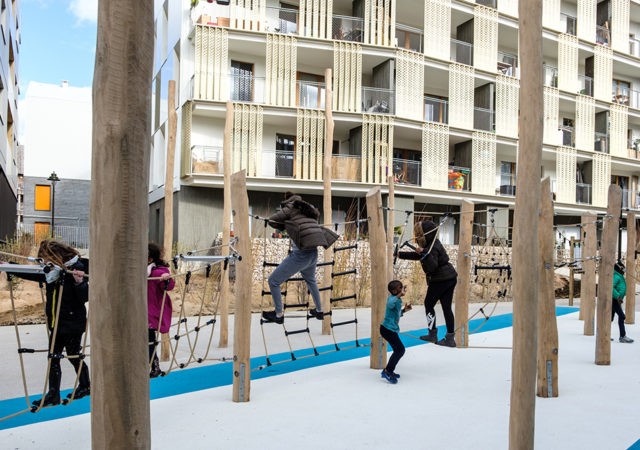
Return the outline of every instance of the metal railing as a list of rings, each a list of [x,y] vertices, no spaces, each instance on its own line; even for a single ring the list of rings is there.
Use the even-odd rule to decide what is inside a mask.
[[[292,34],[298,34],[298,10],[292,9],[267,6],[266,9],[266,31],[271,33]]]
[[[506,52],[498,51],[498,61],[497,66],[498,72],[506,75],[515,77],[517,76],[518,60],[518,56]]]
[[[495,113],[493,110],[478,107],[474,107],[474,129],[488,131],[495,131],[495,123],[494,119]]]
[[[496,9],[497,7],[497,0],[476,0],[476,4],[478,4],[490,7]]]
[[[361,175],[361,155],[334,155],[332,157],[332,179],[339,181],[349,181],[360,182],[362,178]]]
[[[396,47],[407,49],[422,53],[423,33],[421,29],[416,28],[401,24],[396,24]]]
[[[332,36],[334,40],[339,40],[357,42],[363,42],[364,34],[364,20],[361,18],[348,16],[334,15],[332,19],[332,28],[333,32]]]
[[[223,174],[222,147],[220,146],[212,146],[194,145],[191,149],[191,174]]]
[[[603,26],[597,25],[596,26],[596,43],[602,45],[609,46],[610,38],[610,29]]]
[[[293,178],[294,174],[294,151],[288,150],[275,150],[275,176],[278,178]]]
[[[575,147],[575,138],[574,127],[568,126],[561,126],[557,129],[561,132],[562,136],[561,142],[563,146]]]
[[[544,85],[552,87],[557,87],[558,69],[555,67],[544,64],[543,67],[543,73]]]
[[[633,38],[629,37],[629,54],[632,56],[636,57],[640,57],[640,40]]]
[[[265,78],[261,77],[256,77],[252,75],[229,74],[230,86],[230,100],[240,102],[260,103],[261,104],[265,103]]]
[[[55,225],[53,235],[56,239],[64,242],[77,249],[88,249],[90,244],[89,227],[84,226]],[[36,231],[36,227],[34,223],[28,224],[23,223],[18,231],[20,238],[29,242],[36,247],[44,239],[50,238],[49,229],[45,234]]]
[[[448,173],[448,190],[471,191],[470,180],[471,169],[466,167],[454,166],[449,166]]]
[[[576,203],[581,204],[591,204],[591,185],[582,183],[576,183]]]
[[[516,177],[516,173],[506,172],[501,171],[500,175],[500,179],[499,194],[502,195],[515,196],[516,190],[515,192],[516,187],[515,183]]]
[[[578,93],[589,96],[593,96],[593,78],[583,75],[578,74],[578,78],[579,84],[579,88]]]
[[[468,65],[473,65],[473,46],[472,44],[454,39],[451,39],[451,59],[456,62]]]
[[[633,199],[632,196],[633,192],[632,191],[628,189],[622,188],[622,205],[621,205],[623,209],[628,208],[630,208],[633,203]]]
[[[412,160],[400,159],[394,158],[392,162],[393,168],[394,182],[400,184],[406,184],[419,186],[421,183],[421,162]]]
[[[448,123],[448,101],[446,100],[425,96],[424,99],[424,120],[427,122]]]
[[[629,102],[629,107],[636,109],[640,109],[640,92],[632,89],[630,89],[629,92],[630,97]]]
[[[605,153],[609,154],[609,137],[608,133],[598,132],[594,132],[594,151],[599,152]]]
[[[395,91],[392,89],[388,89],[368,87],[362,87],[362,111],[364,112],[386,114],[394,114],[395,108]]]
[[[297,97],[298,106],[304,108],[324,109],[325,105],[325,90],[326,84],[323,82],[297,81]]]
[[[577,26],[577,18],[561,12],[561,22],[565,31],[565,33],[576,36]]]

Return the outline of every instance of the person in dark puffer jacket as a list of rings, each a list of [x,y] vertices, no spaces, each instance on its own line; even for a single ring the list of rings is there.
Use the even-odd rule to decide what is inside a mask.
[[[338,237],[336,233],[319,225],[318,220],[320,214],[317,208],[307,202],[303,201],[301,197],[290,192],[285,192],[285,198],[278,212],[269,217],[269,225],[280,231],[286,231],[292,241],[292,249],[290,253],[279,265],[269,277],[268,282],[276,311],[263,312],[262,318],[268,322],[284,323],[284,310],[280,285],[299,271],[306,284],[316,307],[308,312],[320,321],[324,316],[318,287],[316,279],[316,269],[318,254],[317,246],[321,246],[326,249],[333,244]]]
[[[419,338],[423,340],[451,347],[456,347],[455,338],[455,322],[452,307],[453,294],[457,281],[457,272],[449,261],[449,257],[441,243],[436,237],[437,227],[434,222],[427,220],[416,225],[415,229],[416,241],[418,245],[415,251],[403,251],[398,254],[399,259],[419,260],[425,273],[428,286],[424,302],[427,319],[428,334]],[[437,336],[436,319],[434,307],[439,299],[444,314],[447,332],[444,338],[438,341]]]

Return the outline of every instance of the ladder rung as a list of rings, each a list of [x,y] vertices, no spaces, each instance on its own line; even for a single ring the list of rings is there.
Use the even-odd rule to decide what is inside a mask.
[[[334,252],[342,251],[352,249],[357,249],[357,244],[354,244],[352,245],[340,247],[336,247],[334,248]]]
[[[263,296],[267,295],[271,295],[271,292],[269,291],[262,290],[262,291],[261,295]],[[286,289],[285,291],[281,291],[281,295],[284,296],[288,295]]]
[[[309,332],[309,328],[305,328],[305,329],[290,331],[285,331],[285,335],[287,336],[291,335],[296,334],[307,332],[307,333]]]
[[[328,286],[319,288],[319,292],[320,291],[332,290],[333,289],[333,285]]]
[[[332,278],[336,277],[341,276],[352,274],[356,274],[357,272],[357,270],[356,269],[353,269],[349,270],[340,272],[332,273]]]
[[[330,300],[331,303],[345,300],[352,299],[357,299],[356,294],[353,294],[344,296],[340,297],[332,298]]]
[[[264,261],[263,263],[263,267],[275,267],[279,266],[279,263],[275,263],[269,262]]]
[[[294,278],[290,278],[286,281],[288,282],[303,281],[304,281],[304,278],[300,277],[292,277]]]
[[[309,305],[308,301],[307,303],[294,304],[286,305],[288,304],[283,305],[285,309],[290,308],[305,307],[306,309]]]
[[[339,326],[353,323],[357,323],[357,319],[353,319],[351,320],[342,322],[332,323],[331,326],[332,328],[335,327]]]
[[[317,263],[316,266],[318,267],[325,266],[329,266],[329,265],[333,266],[335,263],[335,261],[326,261],[328,262]]]

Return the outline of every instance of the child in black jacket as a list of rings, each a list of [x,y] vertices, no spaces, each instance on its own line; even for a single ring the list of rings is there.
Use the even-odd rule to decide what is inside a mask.
[[[398,254],[399,259],[419,260],[425,273],[428,286],[424,302],[427,319],[428,334],[419,338],[423,340],[450,347],[456,347],[455,338],[455,322],[452,307],[453,294],[457,281],[457,272],[449,261],[449,257],[441,243],[436,237],[437,227],[434,222],[428,220],[416,224],[415,233],[418,246],[414,251],[403,251]],[[447,332],[444,338],[438,341],[437,336],[436,319],[434,307],[439,299],[444,314]]]

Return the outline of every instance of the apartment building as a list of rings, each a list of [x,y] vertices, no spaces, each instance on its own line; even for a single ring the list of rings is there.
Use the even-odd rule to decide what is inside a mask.
[[[17,128],[18,114],[18,63],[20,42],[19,19],[19,2],[15,0],[5,0],[0,3],[0,33],[2,38],[0,42],[0,137],[0,168],[0,239],[5,239],[13,236],[16,229],[16,219],[18,211],[18,198],[21,194],[19,183],[19,177],[21,169],[21,160],[18,150]]]
[[[365,193],[374,185],[386,185],[388,174],[395,178],[396,208],[428,212],[431,216],[458,211],[463,199],[473,201],[479,213],[476,220],[489,222],[487,207],[511,207],[490,217],[502,227],[512,224],[518,157],[518,103],[519,85],[517,0],[327,0],[204,0],[188,2],[168,0],[156,2],[156,58],[153,87],[153,144],[150,195],[151,237],[160,236],[165,163],[167,79],[177,80],[179,124],[175,179],[174,239],[187,245],[210,245],[212,230],[221,230],[223,163],[247,171],[250,207],[253,214],[267,214],[280,201],[281,193],[289,188],[321,200],[322,191],[322,162],[325,145],[325,86],[331,82],[333,97],[332,181],[334,218],[338,222],[359,213]],[[556,197],[556,224],[577,224],[585,211],[605,213],[608,185],[613,182],[623,187],[623,208],[637,208],[640,170],[640,3],[634,0],[543,0],[544,112],[543,160],[540,175],[550,177]],[[231,100],[234,108],[232,161],[223,161],[222,150],[226,102]],[[453,219],[441,235],[452,244],[457,230]],[[325,80],[326,68],[332,69],[332,80]]]

